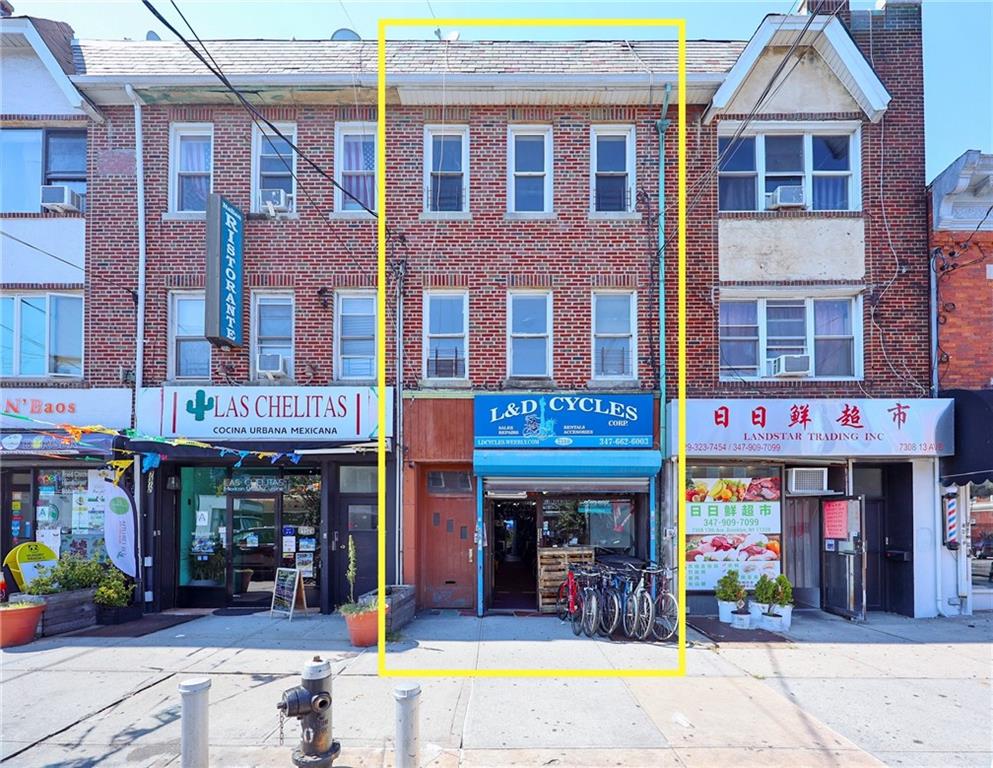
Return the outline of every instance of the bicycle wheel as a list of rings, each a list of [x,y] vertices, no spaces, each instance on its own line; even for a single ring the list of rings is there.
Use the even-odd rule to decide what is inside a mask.
[[[620,599],[616,589],[609,588],[601,594],[600,627],[600,633],[609,638],[617,629],[621,619]]]
[[[560,621],[565,622],[570,618],[569,609],[569,587],[568,580],[564,580],[558,589],[555,611]]]
[[[575,609],[570,615],[571,626],[573,634],[577,636],[581,634],[582,630],[582,625],[584,598],[581,591],[575,595],[574,602]]]
[[[600,602],[598,592],[594,589],[588,589],[584,597],[582,627],[584,632],[587,636],[592,638],[596,634],[600,621]]]
[[[637,596],[637,613],[636,636],[638,640],[646,640],[651,636],[653,629],[655,614],[655,605],[650,593],[646,590],[642,590]]]
[[[638,611],[637,606],[637,595],[632,593],[627,595],[623,602],[622,621],[622,628],[625,636],[634,639],[637,626]]]
[[[659,595],[656,602],[655,620],[653,624],[653,634],[658,641],[667,641],[674,636],[678,628],[678,607],[677,602],[673,594],[666,591]]]

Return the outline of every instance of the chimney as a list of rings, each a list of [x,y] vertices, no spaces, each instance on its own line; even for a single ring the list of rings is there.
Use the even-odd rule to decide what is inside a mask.
[[[7,0],[0,0],[0,17],[6,18],[12,16],[14,9],[13,5]]]

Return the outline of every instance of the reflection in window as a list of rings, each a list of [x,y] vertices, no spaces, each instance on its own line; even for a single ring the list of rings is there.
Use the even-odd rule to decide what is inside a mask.
[[[607,499],[545,499],[542,509],[542,547],[591,546],[599,547],[625,554],[634,554],[634,501],[629,498],[611,498]]]

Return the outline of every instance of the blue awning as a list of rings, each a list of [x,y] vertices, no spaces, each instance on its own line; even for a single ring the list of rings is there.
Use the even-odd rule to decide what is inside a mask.
[[[474,474],[483,477],[547,478],[647,478],[655,476],[660,471],[662,459],[661,452],[656,450],[529,450],[494,449],[490,450],[475,450],[473,454]]]

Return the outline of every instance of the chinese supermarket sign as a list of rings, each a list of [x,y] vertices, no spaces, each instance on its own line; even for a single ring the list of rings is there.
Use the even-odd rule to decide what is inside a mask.
[[[736,569],[743,583],[750,589],[763,573],[775,578],[781,571],[781,496],[780,479],[778,475],[748,478],[690,478],[686,483],[686,587],[691,590],[713,590],[718,579],[730,570]]]
[[[728,399],[686,400],[687,456],[779,455],[788,456],[944,456],[953,453],[953,401],[948,399]],[[674,456],[678,446],[673,442],[670,447]]]
[[[588,447],[611,448],[651,448],[653,441],[654,407],[651,395],[567,394],[476,395],[474,405],[474,444],[476,448],[573,448]]]

